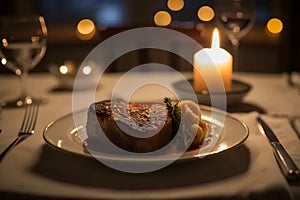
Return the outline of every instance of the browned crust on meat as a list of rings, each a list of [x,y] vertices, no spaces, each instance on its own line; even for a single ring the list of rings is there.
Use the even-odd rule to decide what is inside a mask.
[[[149,103],[145,104],[133,103],[127,104],[121,101],[112,102],[110,101],[101,101],[91,105],[88,112],[87,129],[88,138],[95,138],[102,146],[101,138],[105,136],[113,143],[120,148],[131,152],[142,153],[151,152],[160,149],[169,143],[173,139],[172,126],[172,119],[168,114],[165,105],[161,104],[153,104]],[[135,137],[130,134],[125,133],[135,133],[135,135],[142,135],[145,137]],[[148,110],[152,105],[155,110]],[[153,131],[158,132],[152,136]],[[152,125],[149,120],[150,118],[152,119]],[[124,107],[128,106],[127,111]],[[155,131],[158,127],[159,132]],[[130,120],[128,120],[128,116],[130,116]],[[114,110],[115,116],[112,111],[112,110]],[[124,112],[128,115],[123,115]],[[125,128],[126,132],[123,131]]]

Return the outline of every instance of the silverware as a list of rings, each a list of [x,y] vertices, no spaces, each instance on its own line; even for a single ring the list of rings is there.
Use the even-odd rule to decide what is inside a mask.
[[[18,136],[0,155],[0,161],[5,157],[10,150],[25,139],[29,136],[33,134],[34,134],[34,130],[35,126],[37,120],[38,112],[39,105],[34,103],[33,104],[29,104],[26,108],[26,109],[22,123],[19,131]]]
[[[259,117],[257,117],[257,121],[259,122],[258,127],[261,133],[265,135],[268,139],[270,144],[272,147],[274,151],[275,157],[283,173],[288,180],[294,180],[299,178],[300,176],[299,170],[296,165],[292,159],[281,144],[277,138],[275,134],[267,124]]]

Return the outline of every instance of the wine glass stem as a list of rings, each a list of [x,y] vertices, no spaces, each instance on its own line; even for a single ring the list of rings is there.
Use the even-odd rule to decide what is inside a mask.
[[[231,41],[233,48],[233,71],[238,72],[239,70],[239,46],[240,44],[239,39],[235,39],[235,38],[231,40]]]
[[[28,71],[26,70],[24,71],[22,71],[19,76],[20,82],[19,80],[21,90],[20,97],[21,99],[25,99],[27,96],[26,87],[27,83],[26,82],[28,75]]]

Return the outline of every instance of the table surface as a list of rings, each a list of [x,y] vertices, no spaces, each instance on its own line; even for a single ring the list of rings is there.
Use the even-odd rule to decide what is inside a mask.
[[[61,117],[72,112],[72,91],[68,91],[59,89],[57,80],[49,74],[31,74],[28,81],[28,92],[34,96],[43,97],[48,101],[41,105],[35,133],[12,150],[0,163],[0,197],[9,198],[15,197],[33,199],[97,199],[101,198],[134,199],[189,198],[214,199],[300,199],[300,183],[288,183],[280,171],[267,140],[258,132],[255,119],[258,115],[262,115],[274,130],[282,143],[300,168],[300,141],[285,116],[297,116],[300,112],[300,99],[299,89],[290,87],[287,82],[287,74],[269,74],[243,73],[235,74],[235,78],[250,84],[252,88],[241,104],[232,107],[228,109],[232,116],[237,118],[246,124],[250,131],[248,139],[238,147],[213,156],[209,156],[197,161],[173,164],[165,168],[154,172],[142,174],[134,174],[117,171],[102,164],[97,160],[73,155],[51,148],[43,139],[42,134],[47,125]],[[24,108],[2,110],[0,117],[0,126],[3,130],[0,136],[0,153],[16,137],[23,117]],[[113,73],[103,75],[95,96],[96,101],[110,98],[115,85],[122,73]],[[0,101],[12,98],[19,92],[17,78],[11,75],[0,75]],[[163,98],[167,93],[154,89],[145,88],[147,92],[140,90],[135,95],[139,100],[144,101],[150,98]],[[171,75],[152,72],[146,72],[142,74],[136,74],[136,78],[141,77],[162,77],[172,79]],[[187,78],[191,77],[191,73],[183,73]],[[87,91],[81,91],[82,95]]]

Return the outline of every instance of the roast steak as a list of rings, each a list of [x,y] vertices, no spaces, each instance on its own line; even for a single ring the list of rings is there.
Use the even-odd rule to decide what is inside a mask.
[[[165,146],[172,140],[173,136],[174,128],[172,128],[172,119],[169,115],[165,104],[145,103],[129,103],[119,100],[110,101],[110,100],[103,101],[94,103],[89,107],[88,116],[86,127],[89,140],[93,143],[99,146],[103,145],[103,137],[107,137],[113,144],[120,148],[130,152],[143,153],[155,151]]]

